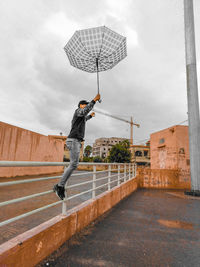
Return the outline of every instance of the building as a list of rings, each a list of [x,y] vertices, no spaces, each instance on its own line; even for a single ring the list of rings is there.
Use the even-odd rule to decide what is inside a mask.
[[[47,136],[31,131],[12,125],[0,121],[0,160],[5,161],[30,161],[53,162],[63,162],[64,140],[59,136]],[[62,166],[42,166],[34,167],[8,167],[0,168],[0,177],[10,177],[30,175],[34,175],[55,173],[64,171]]]
[[[111,151],[112,146],[117,144],[121,142],[121,141],[128,140],[125,138],[121,138],[113,137],[109,138],[101,137],[103,138],[96,139],[94,144],[93,145],[93,149],[92,151],[93,157],[97,157],[106,158],[109,154],[110,149]]]
[[[184,171],[189,172],[190,168],[189,149],[189,141],[188,126],[177,125],[172,127],[171,127],[152,134],[151,134],[150,138],[151,148],[151,169],[172,169]]]
[[[131,162],[133,162],[137,163],[138,166],[150,166],[150,143],[148,142],[147,141],[146,146],[142,145],[132,145],[130,146],[131,156]]]

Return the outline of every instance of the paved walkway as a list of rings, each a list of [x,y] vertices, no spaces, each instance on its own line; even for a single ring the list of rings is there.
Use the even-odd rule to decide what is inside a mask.
[[[159,267],[200,267],[200,199],[192,199],[183,196],[183,193],[177,191],[151,190],[142,189],[134,193],[115,207],[101,219],[81,232],[81,233],[67,242],[58,250],[38,266],[67,266],[71,267],[86,266],[90,267],[97,266],[115,267],[119,266],[134,267],[144,267],[148,266]]]

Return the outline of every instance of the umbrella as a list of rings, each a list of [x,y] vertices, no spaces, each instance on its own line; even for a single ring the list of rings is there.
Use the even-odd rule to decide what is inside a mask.
[[[99,94],[99,72],[107,70],[112,68],[119,62],[126,57],[127,53],[126,46],[126,38],[104,26],[93,28],[82,30],[76,31],[64,48],[69,60],[71,65],[75,67],[84,71],[92,73],[97,72],[97,88]]]

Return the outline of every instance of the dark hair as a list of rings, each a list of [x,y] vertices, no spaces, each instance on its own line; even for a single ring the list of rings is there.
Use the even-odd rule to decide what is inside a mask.
[[[84,105],[85,104],[86,106],[89,102],[85,100],[81,100],[78,105],[79,108],[81,104]]]

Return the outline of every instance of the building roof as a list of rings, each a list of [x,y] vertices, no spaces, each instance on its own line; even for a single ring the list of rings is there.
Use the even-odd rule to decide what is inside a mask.
[[[158,131],[151,134],[150,135],[156,134],[162,132],[169,130],[173,128],[179,128],[177,127],[182,128],[188,128],[188,126],[186,125],[175,125],[170,127],[169,127]]]
[[[150,147],[151,146],[138,145],[130,145],[130,148],[145,148],[149,149]]]

